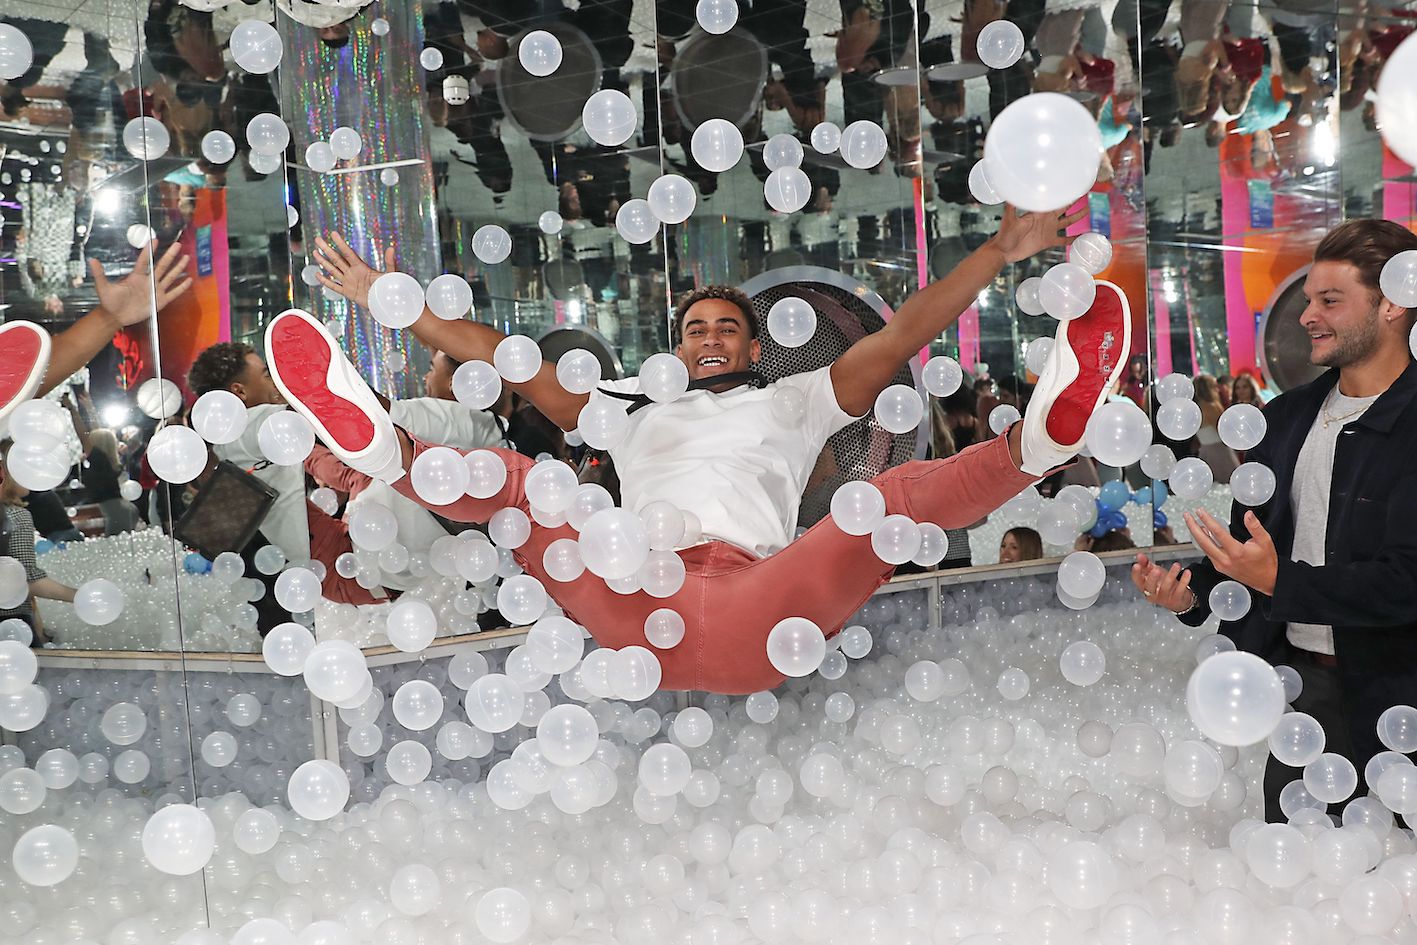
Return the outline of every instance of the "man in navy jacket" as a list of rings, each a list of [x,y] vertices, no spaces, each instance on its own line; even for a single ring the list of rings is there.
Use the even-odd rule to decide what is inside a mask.
[[[1273,469],[1278,484],[1271,500],[1254,510],[1235,503],[1228,529],[1203,511],[1185,518],[1206,558],[1190,569],[1162,568],[1140,553],[1131,577],[1148,599],[1177,613],[1182,622],[1197,627],[1210,616],[1208,597],[1213,586],[1228,578],[1246,585],[1253,592],[1250,612],[1219,627],[1239,648],[1299,670],[1304,686],[1293,707],[1316,717],[1326,732],[1326,750],[1346,755],[1361,774],[1369,758],[1384,749],[1375,730],[1379,715],[1391,705],[1417,703],[1417,408],[1417,371],[1408,342],[1417,312],[1385,299],[1378,285],[1382,267],[1397,253],[1417,249],[1417,236],[1393,222],[1363,219],[1345,222],[1323,238],[1305,283],[1307,306],[1299,320],[1311,336],[1311,362],[1331,369],[1315,380],[1281,395],[1265,407],[1267,435],[1245,458]],[[1268,820],[1287,821],[1278,806],[1279,790],[1302,773],[1270,759],[1264,780]]]

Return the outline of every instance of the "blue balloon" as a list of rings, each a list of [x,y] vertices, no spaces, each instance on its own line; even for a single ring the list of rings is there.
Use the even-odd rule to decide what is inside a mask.
[[[1136,491],[1133,496],[1133,501],[1137,504],[1141,506],[1149,505],[1152,500],[1152,490],[1150,486],[1144,486]]]
[[[36,555],[41,555],[53,550],[57,547],[55,543],[46,538],[40,538],[35,543],[35,551]]]
[[[1104,521],[1100,519],[1088,532],[1093,538],[1100,538],[1111,530],[1110,526]]]
[[[1153,505],[1157,508],[1163,506],[1169,497],[1169,491],[1164,481],[1154,480],[1152,486]]]
[[[1165,513],[1158,508],[1154,510],[1153,517],[1153,524],[1154,528],[1163,528],[1168,526],[1168,519]]]
[[[1131,494],[1126,484],[1119,480],[1110,480],[1101,486],[1097,501],[1102,509],[1110,511],[1122,508],[1131,498]]]
[[[210,572],[212,566],[210,561],[200,554],[195,552],[191,552],[184,557],[184,568],[188,573],[195,574],[204,574]]]
[[[1126,517],[1122,512],[1114,510],[1107,513],[1104,520],[1109,530],[1117,530],[1125,528],[1129,525]]]

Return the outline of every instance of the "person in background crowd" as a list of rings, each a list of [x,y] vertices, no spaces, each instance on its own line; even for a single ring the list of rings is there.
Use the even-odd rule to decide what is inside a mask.
[[[29,597],[16,608],[0,610],[0,620],[17,618],[29,625],[33,633],[32,646],[39,647],[49,642],[35,597],[70,602],[74,599],[75,590],[49,577],[38,563],[35,550],[36,534],[33,521],[25,501],[28,489],[6,474],[5,463],[12,441],[7,440],[0,444],[0,514],[4,517],[3,530],[4,536],[3,555],[19,561],[25,569],[30,592]]]
[[[1198,457],[1205,461],[1212,471],[1216,483],[1227,484],[1239,461],[1234,451],[1221,441],[1217,425],[1224,408],[1221,403],[1218,384],[1215,378],[1203,374],[1197,376],[1194,381],[1195,399],[1201,410],[1201,425],[1196,435]]]
[[[1015,563],[1043,558],[1043,547],[1040,534],[1032,528],[1020,526],[1006,530],[1001,540],[999,555],[999,563]]]

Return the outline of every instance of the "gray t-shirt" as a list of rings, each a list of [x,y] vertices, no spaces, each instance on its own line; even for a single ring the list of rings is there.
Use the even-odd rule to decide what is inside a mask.
[[[1345,425],[1357,420],[1379,395],[1357,398],[1342,395],[1336,385],[1323,403],[1306,438],[1297,460],[1291,492],[1295,523],[1295,531],[1291,554],[1292,561],[1322,566],[1325,560],[1327,522],[1335,447]],[[1304,650],[1332,655],[1334,651],[1332,626],[1291,622],[1287,626],[1287,638],[1292,645]]]

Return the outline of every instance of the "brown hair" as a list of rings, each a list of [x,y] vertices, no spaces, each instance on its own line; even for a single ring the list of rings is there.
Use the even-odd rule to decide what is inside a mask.
[[[246,369],[246,357],[255,351],[250,345],[239,342],[219,342],[202,351],[196,358],[188,371],[187,380],[188,388],[195,397],[217,390],[227,390]]]
[[[708,285],[696,289],[683,296],[677,304],[674,311],[674,338],[676,342],[682,339],[684,316],[691,307],[701,301],[712,299],[728,301],[738,307],[746,320],[750,339],[758,337],[759,330],[758,319],[751,300],[743,291],[736,287],[727,285]]]
[[[1360,282],[1370,290],[1376,299],[1381,299],[1380,274],[1387,262],[1398,253],[1417,249],[1417,235],[1395,222],[1377,219],[1355,219],[1344,222],[1329,232],[1318,245],[1314,255],[1314,262],[1327,261],[1347,262],[1358,269]]]
[[[1040,534],[1035,529],[1020,526],[1007,530],[1003,537],[1013,536],[1019,547],[1023,560],[1031,560],[1043,558],[1043,548]]]

